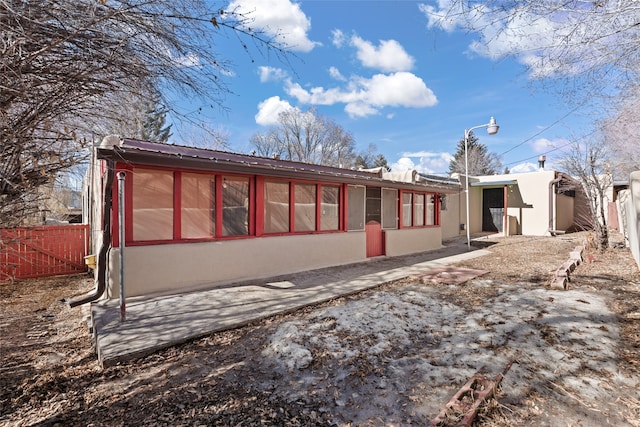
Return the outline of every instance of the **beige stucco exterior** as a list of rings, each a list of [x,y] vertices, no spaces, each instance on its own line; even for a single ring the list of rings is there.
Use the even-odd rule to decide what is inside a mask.
[[[269,237],[212,242],[137,246],[125,247],[125,296],[130,297],[143,295],[172,294],[202,289],[250,280],[256,280],[308,270],[366,261],[366,239],[364,231],[325,234]],[[439,227],[409,229],[385,230],[386,256],[398,256],[441,248],[441,231]],[[119,298],[119,248],[112,248],[109,257],[109,275],[106,298]]]
[[[386,256],[397,256],[438,249],[442,247],[442,235],[440,227],[432,227],[428,228],[405,229],[389,230],[385,230]]]
[[[507,185],[507,197],[508,235],[519,234],[537,236],[549,235],[551,231],[568,231],[574,223],[574,212],[575,198],[555,193],[555,187],[549,186],[556,178],[556,171],[536,171],[538,172],[471,177],[470,181],[472,184],[469,195],[470,203],[470,230],[472,234],[482,233],[483,190],[487,188],[503,188]],[[465,209],[463,200],[462,209]]]
[[[465,224],[464,199],[464,192],[462,191],[458,193],[446,195],[446,204],[445,209],[441,209],[440,216],[441,232],[443,240],[451,239],[459,236],[466,232],[460,228],[460,224]]]
[[[223,285],[235,282],[265,278],[312,269],[364,261],[366,257],[365,232],[346,232],[314,235],[279,236],[211,242],[137,246],[125,247],[125,296],[132,296],[167,293],[177,293]],[[108,298],[115,298],[119,296],[118,264],[119,256],[119,248],[113,248],[110,253],[108,287]]]

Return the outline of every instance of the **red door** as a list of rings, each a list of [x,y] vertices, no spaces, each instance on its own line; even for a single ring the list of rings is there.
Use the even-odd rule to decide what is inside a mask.
[[[385,254],[384,245],[384,236],[381,225],[379,222],[373,220],[368,222],[365,226],[366,240],[366,256],[371,257],[380,256]]]

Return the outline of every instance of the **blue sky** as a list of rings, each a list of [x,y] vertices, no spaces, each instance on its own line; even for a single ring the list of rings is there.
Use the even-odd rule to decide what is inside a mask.
[[[483,128],[474,132],[490,151],[500,155],[502,163],[513,172],[524,172],[537,169],[537,155],[546,154],[551,167],[559,152],[552,149],[567,144],[568,139],[589,133],[589,116],[580,110],[571,112],[551,91],[534,90],[530,88],[531,79],[523,65],[528,59],[521,56],[512,56],[504,47],[513,41],[498,40],[499,46],[493,50],[477,42],[485,35],[461,30],[455,23],[440,21],[445,26],[437,26],[440,11],[446,1],[376,1],[358,0],[346,1],[234,0],[229,7],[253,13],[254,25],[268,32],[279,27],[294,56],[288,64],[255,51],[250,58],[232,39],[218,47],[220,54],[234,62],[226,84],[233,93],[226,97],[224,104],[228,112],[205,107],[199,115],[212,128],[227,135],[231,151],[250,152],[249,138],[257,132],[265,132],[284,108],[296,108],[306,110],[314,106],[318,113],[330,118],[353,135],[358,150],[364,150],[372,143],[387,159],[394,170],[415,169],[424,173],[446,174],[451,156],[467,128],[487,123],[493,115],[501,127],[498,135],[488,136]],[[173,142],[182,143],[193,137],[193,132],[175,125]],[[189,100],[188,110],[198,110],[197,101]]]

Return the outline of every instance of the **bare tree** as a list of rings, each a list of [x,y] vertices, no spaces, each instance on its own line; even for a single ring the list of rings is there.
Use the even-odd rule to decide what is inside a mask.
[[[87,153],[84,149],[99,124],[119,120],[129,99],[140,100],[166,90],[199,98],[222,108],[224,96],[228,91],[224,77],[229,74],[230,65],[215,53],[215,44],[231,36],[238,39],[239,47],[249,52],[247,40],[280,56],[284,50],[260,32],[250,29],[250,17],[216,7],[205,0],[42,0],[0,0],[0,160],[0,226],[16,225],[38,208],[40,196],[38,188],[52,181],[61,173],[83,160]]]
[[[597,140],[591,140],[585,143],[573,142],[567,153],[559,162],[561,169],[568,174],[579,180],[589,205],[590,217],[590,222],[593,226],[595,234],[597,248],[603,252],[609,245],[609,238],[606,211],[608,205],[606,194],[607,190],[612,184],[612,179],[609,168],[608,152],[605,144]]]
[[[640,121],[637,120],[640,113],[640,98],[635,99],[625,99],[619,105],[616,112],[601,122],[602,131],[611,155],[612,169],[615,179],[628,179],[630,173],[640,169]]]
[[[565,79],[567,84],[563,88],[566,94],[578,97],[581,102],[594,97],[608,97],[614,93],[627,93],[636,84],[640,70],[638,55],[640,47],[640,3],[632,1],[583,1],[521,0],[517,1],[489,0],[481,2],[466,0],[450,0],[445,2],[438,2],[439,7],[426,5],[421,6],[431,26],[451,30],[460,27],[478,33],[480,38],[471,46],[472,50],[495,59],[507,56],[514,56],[527,68],[534,79]]]
[[[288,160],[342,167],[351,167],[356,157],[355,150],[355,143],[352,135],[330,119],[317,114],[313,109],[305,112],[295,109],[290,109],[280,113],[278,120],[278,124],[264,133],[257,133],[252,136],[251,141],[258,155],[271,157],[276,156]]]

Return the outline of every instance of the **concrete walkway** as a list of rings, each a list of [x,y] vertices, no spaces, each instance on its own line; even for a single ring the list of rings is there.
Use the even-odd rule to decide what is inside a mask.
[[[98,357],[103,367],[152,353],[158,350],[224,330],[235,328],[256,320],[332,299],[339,296],[354,293],[429,270],[486,254],[487,250],[467,250],[466,244],[454,242],[438,250],[408,256],[372,259],[366,262],[303,272],[275,278],[218,287],[209,290],[175,295],[150,298],[139,297],[126,300],[126,321],[120,322],[120,308],[118,299],[93,303],[91,309],[91,319]]]

